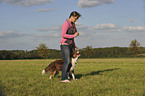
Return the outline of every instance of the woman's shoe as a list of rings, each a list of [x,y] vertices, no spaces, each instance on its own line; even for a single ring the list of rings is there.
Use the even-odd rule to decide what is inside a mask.
[[[71,82],[68,80],[63,80],[60,82]]]

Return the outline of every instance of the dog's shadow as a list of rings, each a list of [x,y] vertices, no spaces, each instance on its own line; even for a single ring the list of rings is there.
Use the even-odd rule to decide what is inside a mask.
[[[99,73],[102,73],[108,71],[112,71],[122,69],[120,68],[115,68],[113,69],[109,69],[96,71],[92,71],[91,73],[83,74],[77,74],[75,75],[77,79],[79,79],[84,76],[95,75],[103,75]]]

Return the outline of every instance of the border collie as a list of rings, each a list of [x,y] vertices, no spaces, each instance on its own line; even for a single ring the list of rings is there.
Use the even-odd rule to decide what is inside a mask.
[[[51,63],[42,71],[42,75],[47,74],[45,73],[51,72],[49,79],[51,79],[53,75],[54,77],[58,74],[59,74],[60,71],[62,71],[62,68],[64,61],[63,59],[59,60],[56,60]],[[71,75],[74,80],[75,80],[75,76],[73,72],[77,63],[78,63],[78,58],[80,55],[79,51],[73,53],[72,52],[73,56],[71,61],[72,65],[69,72],[68,73],[68,77],[70,73],[70,75]],[[70,77],[67,78],[70,79]]]

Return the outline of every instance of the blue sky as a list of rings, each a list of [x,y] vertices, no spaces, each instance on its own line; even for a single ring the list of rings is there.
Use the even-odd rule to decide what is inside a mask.
[[[92,46],[93,48],[108,47],[112,47],[116,46],[121,47],[129,47],[130,42],[135,39],[140,42],[141,46],[145,47],[145,0],[0,0],[0,50],[32,50],[39,46],[40,43],[45,43],[49,49],[59,49],[59,43],[61,36],[61,26],[69,16],[72,11],[77,11],[83,16],[77,21],[76,25],[80,36],[75,39],[78,48],[84,48],[87,46]]]

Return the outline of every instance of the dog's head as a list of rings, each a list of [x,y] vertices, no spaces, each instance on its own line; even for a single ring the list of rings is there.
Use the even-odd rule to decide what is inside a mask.
[[[78,50],[72,53],[73,58],[80,57],[80,52]]]

